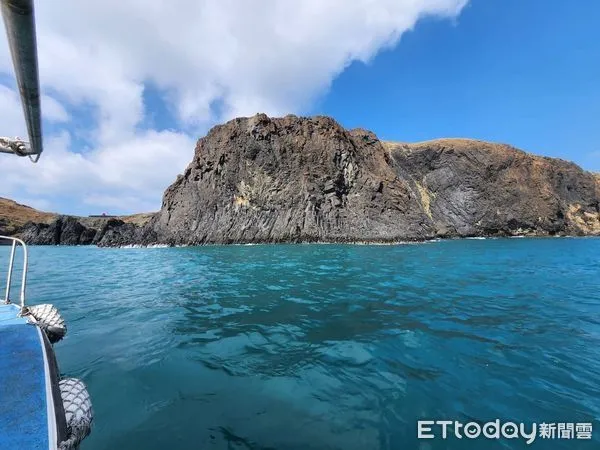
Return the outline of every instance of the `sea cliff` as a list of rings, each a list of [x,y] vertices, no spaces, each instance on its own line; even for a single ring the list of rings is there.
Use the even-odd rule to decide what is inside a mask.
[[[289,116],[274,119],[260,114],[249,118],[239,118],[215,127],[197,143],[193,160],[164,194],[160,212],[146,217],[147,221],[134,223],[112,218],[95,227],[74,218],[57,217],[42,226],[32,221],[12,231],[31,243],[89,243],[104,246],[165,244],[170,245],[287,242],[380,242],[415,241],[437,238],[487,236],[600,235],[600,177],[567,161],[532,155],[508,145],[465,139],[443,139],[413,144],[382,142],[372,132],[362,129],[346,130],[331,118]]]

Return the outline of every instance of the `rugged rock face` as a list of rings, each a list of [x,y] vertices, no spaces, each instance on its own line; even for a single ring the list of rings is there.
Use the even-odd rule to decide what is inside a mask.
[[[330,118],[299,119],[293,116],[272,120],[263,114],[247,119],[237,119],[214,129],[198,143],[194,160],[184,173],[165,193],[163,206],[154,223],[154,229],[161,239],[173,244],[310,241],[391,241],[401,238],[423,239],[433,234],[430,222],[406,180],[396,176],[391,159],[373,134],[363,130],[346,131]]]
[[[295,116],[273,119],[261,114],[250,118],[239,118],[214,128],[198,142],[192,162],[164,194],[161,211],[155,215],[138,216],[135,220],[103,220],[97,223],[88,219],[59,217],[49,223],[28,223],[17,232],[29,243],[48,244],[94,244],[106,246],[165,244],[172,245],[189,245],[209,243],[292,242],[388,242],[446,237],[526,235],[600,235],[600,176],[584,171],[570,162],[531,155],[510,146],[463,139],[443,139],[415,144],[383,143],[372,133],[365,130],[345,130],[332,119],[325,117],[301,118]]]
[[[572,163],[560,160],[530,155],[509,146],[466,140],[438,140],[414,145],[386,144],[387,149],[392,156],[398,176],[410,179],[421,198],[421,204],[440,235],[464,236],[473,235],[509,235],[600,234],[600,183],[594,174],[584,171]]]
[[[83,225],[79,218],[67,216],[59,216],[49,224],[29,222],[17,233],[28,244],[43,245],[103,245],[105,238],[110,241],[113,245],[121,245],[125,243],[117,238],[125,232],[128,233],[128,239],[133,240],[135,236],[132,230],[140,228],[132,224],[116,219],[104,220],[97,229]]]
[[[597,177],[568,162],[530,155],[509,146],[469,140],[446,139],[416,144],[381,143],[373,133],[361,129],[348,131],[328,117],[300,118],[295,116],[273,119],[261,114],[250,118],[240,118],[214,128],[198,142],[193,161],[165,193],[161,210],[142,231],[132,230],[114,241],[105,238],[103,245],[118,244],[130,238],[141,244],[163,243],[174,245],[216,243],[329,241],[335,242],[419,240],[440,237],[507,235],[600,234],[600,184]]]

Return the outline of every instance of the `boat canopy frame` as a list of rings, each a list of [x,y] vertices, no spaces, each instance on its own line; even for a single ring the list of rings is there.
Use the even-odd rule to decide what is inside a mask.
[[[29,141],[27,142],[19,138],[0,137],[0,152],[14,154],[18,156],[28,156],[34,163],[38,161],[43,150],[40,91],[34,5],[34,0],[0,0],[1,10],[4,22],[20,98],[23,109]]]

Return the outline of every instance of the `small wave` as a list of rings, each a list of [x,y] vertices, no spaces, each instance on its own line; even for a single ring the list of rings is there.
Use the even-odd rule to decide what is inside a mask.
[[[126,244],[128,245],[123,245],[116,248],[125,249],[132,249],[151,248],[169,248],[169,245],[165,244],[152,244],[148,245],[132,244]]]
[[[368,347],[357,342],[347,341],[326,341],[327,347],[318,350],[323,356],[329,360],[356,366],[361,366],[366,364],[373,359],[372,353]]]

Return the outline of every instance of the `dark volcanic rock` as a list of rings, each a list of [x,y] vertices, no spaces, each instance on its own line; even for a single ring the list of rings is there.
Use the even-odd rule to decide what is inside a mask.
[[[97,232],[95,229],[86,227],[83,231],[80,236],[80,240],[79,244],[82,245],[90,245],[94,243],[95,235],[96,237]]]
[[[10,235],[15,231],[11,229],[11,228],[9,223],[7,219],[0,218],[0,235]]]
[[[28,221],[18,233],[19,237],[29,244],[42,245],[57,245],[55,230],[55,228],[48,224],[29,222]]]
[[[38,245],[95,245],[104,246],[108,245],[117,246],[145,240],[157,240],[151,229],[147,229],[119,219],[110,219],[93,222],[94,227],[82,224],[80,219],[68,216],[60,216],[48,224],[29,222],[14,234],[24,240],[27,244]]]
[[[530,155],[509,146],[470,140],[448,139],[409,145],[388,145],[398,174],[412,180],[416,189],[421,195],[423,207],[440,234],[460,236],[479,235],[509,235],[600,234],[600,182],[596,175],[584,171],[575,164],[560,160]]]
[[[421,240],[436,237],[499,235],[600,234],[600,183],[598,177],[564,161],[530,155],[508,146],[470,140],[448,139],[415,144],[395,144],[380,142],[373,133],[363,130],[346,130],[327,117],[299,118],[293,115],[273,120],[262,114],[249,118],[240,118],[214,128],[198,142],[193,161],[164,194],[162,210],[143,228],[122,227],[105,235],[100,245],[145,244],[161,243],[172,244],[327,241],[334,242]]]
[[[58,244],[65,245],[77,245],[82,244],[81,240],[82,236],[87,229],[80,223],[76,219],[71,217],[65,218],[58,218],[57,221],[58,222],[62,221],[62,225],[60,229],[60,235]]]
[[[406,180],[397,176],[389,156],[374,134],[363,130],[346,131],[330,118],[322,117],[307,119],[290,116],[280,119],[270,119],[263,114],[250,118],[238,119],[212,129],[209,134],[198,142],[194,159],[185,172],[165,193],[162,209],[151,225],[162,242],[173,244],[324,241],[348,242],[357,241],[394,241],[400,239],[424,239],[434,236],[433,224],[420,206],[419,199]]]
[[[80,223],[76,218],[67,216],[59,216],[49,224],[28,222],[19,232],[19,236],[28,244],[43,245],[71,245],[90,244],[89,235],[89,230]]]
[[[97,236],[95,243],[99,246],[121,246],[133,244],[138,244],[144,242],[157,242],[158,239],[151,227],[141,227],[131,223],[126,223],[120,220],[110,220]]]

